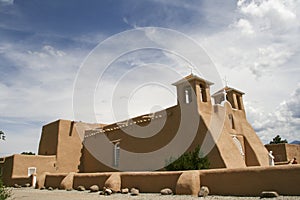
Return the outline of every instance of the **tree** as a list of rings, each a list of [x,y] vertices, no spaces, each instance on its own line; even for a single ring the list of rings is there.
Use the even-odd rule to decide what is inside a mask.
[[[277,144],[284,143],[288,143],[288,142],[285,138],[283,141],[279,135],[276,136],[276,138],[275,136],[271,142],[270,140],[270,144]]]
[[[168,171],[188,170],[193,170],[208,169],[210,164],[208,159],[205,155],[205,157],[202,157],[200,151],[200,147],[198,146],[193,152],[189,152],[185,153],[182,155],[177,159],[175,159],[171,157],[168,162],[169,164],[164,168]]]
[[[31,152],[23,152],[20,154],[25,155],[35,155],[35,153]]]
[[[4,186],[2,181],[0,178],[0,200],[4,200],[10,197],[11,195],[11,190]]]
[[[3,131],[0,130],[0,140],[3,139],[1,140],[5,140],[5,136],[6,137]]]

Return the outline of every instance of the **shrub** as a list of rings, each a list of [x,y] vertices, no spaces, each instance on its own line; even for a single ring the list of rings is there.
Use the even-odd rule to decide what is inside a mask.
[[[200,148],[198,145],[193,152],[187,152],[182,155],[177,159],[175,159],[171,157],[168,162],[169,164],[164,168],[168,171],[188,170],[193,170],[208,169],[210,164],[208,159],[207,156],[203,157],[200,152]]]
[[[11,190],[6,187],[5,186],[0,178],[0,200],[4,200],[10,197],[11,195]]]

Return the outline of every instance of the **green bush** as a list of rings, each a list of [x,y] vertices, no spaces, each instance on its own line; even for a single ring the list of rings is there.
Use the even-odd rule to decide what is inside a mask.
[[[198,146],[193,152],[189,152],[185,153],[182,155],[177,159],[175,159],[171,157],[167,163],[171,163],[164,168],[168,171],[190,170],[197,170],[204,169],[208,169],[210,164],[208,159],[207,156],[203,157],[202,156],[200,152],[200,147]]]
[[[0,180],[0,200],[4,200],[10,197],[11,195],[11,190],[6,187],[5,188],[5,184],[4,186],[3,183],[1,179]]]

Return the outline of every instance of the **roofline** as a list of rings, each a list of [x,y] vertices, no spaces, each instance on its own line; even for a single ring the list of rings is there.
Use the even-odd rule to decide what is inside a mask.
[[[234,88],[228,87],[227,86],[225,87],[211,95],[213,97],[218,95],[222,93],[223,93],[224,89],[227,91],[225,92],[234,91],[241,94],[242,95],[246,94],[245,93],[241,91]]]
[[[198,75],[191,74],[187,76],[182,79],[181,79],[178,81],[172,84],[172,85],[176,86],[187,81],[195,80],[202,81],[208,84],[209,86],[214,84],[214,83],[209,81],[197,76]]]

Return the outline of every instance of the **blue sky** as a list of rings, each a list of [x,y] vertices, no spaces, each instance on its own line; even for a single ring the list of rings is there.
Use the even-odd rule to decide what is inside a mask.
[[[202,46],[215,64],[221,77],[227,77],[230,86],[238,88],[246,93],[244,99],[248,118],[259,136],[265,144],[278,134],[290,141],[300,138],[299,134],[300,126],[300,87],[299,72],[300,54],[300,1],[288,0],[241,0],[237,1],[207,0],[174,1],[160,0],[125,0],[116,1],[110,0],[42,0],[0,0],[0,129],[6,133],[7,141],[0,141],[0,155],[5,155],[27,151],[37,152],[37,148],[42,125],[60,118],[73,120],[72,99],[73,84],[81,64],[87,55],[102,41],[115,34],[135,28],[153,26],[168,28],[181,32],[192,38]],[[113,122],[109,109],[100,105],[95,105],[99,113],[99,120],[105,122]],[[124,63],[148,63],[150,58],[141,52],[133,57],[125,57]],[[173,96],[166,94],[161,103],[156,101],[155,95],[147,97],[146,105],[152,105],[154,101],[166,106],[174,104]],[[134,115],[150,111],[151,107],[137,104],[129,111]],[[154,62],[170,63],[170,56],[163,58],[153,56]],[[136,102],[143,101],[136,96]],[[188,74],[189,70],[182,72]],[[146,95],[141,91],[140,95]]]

